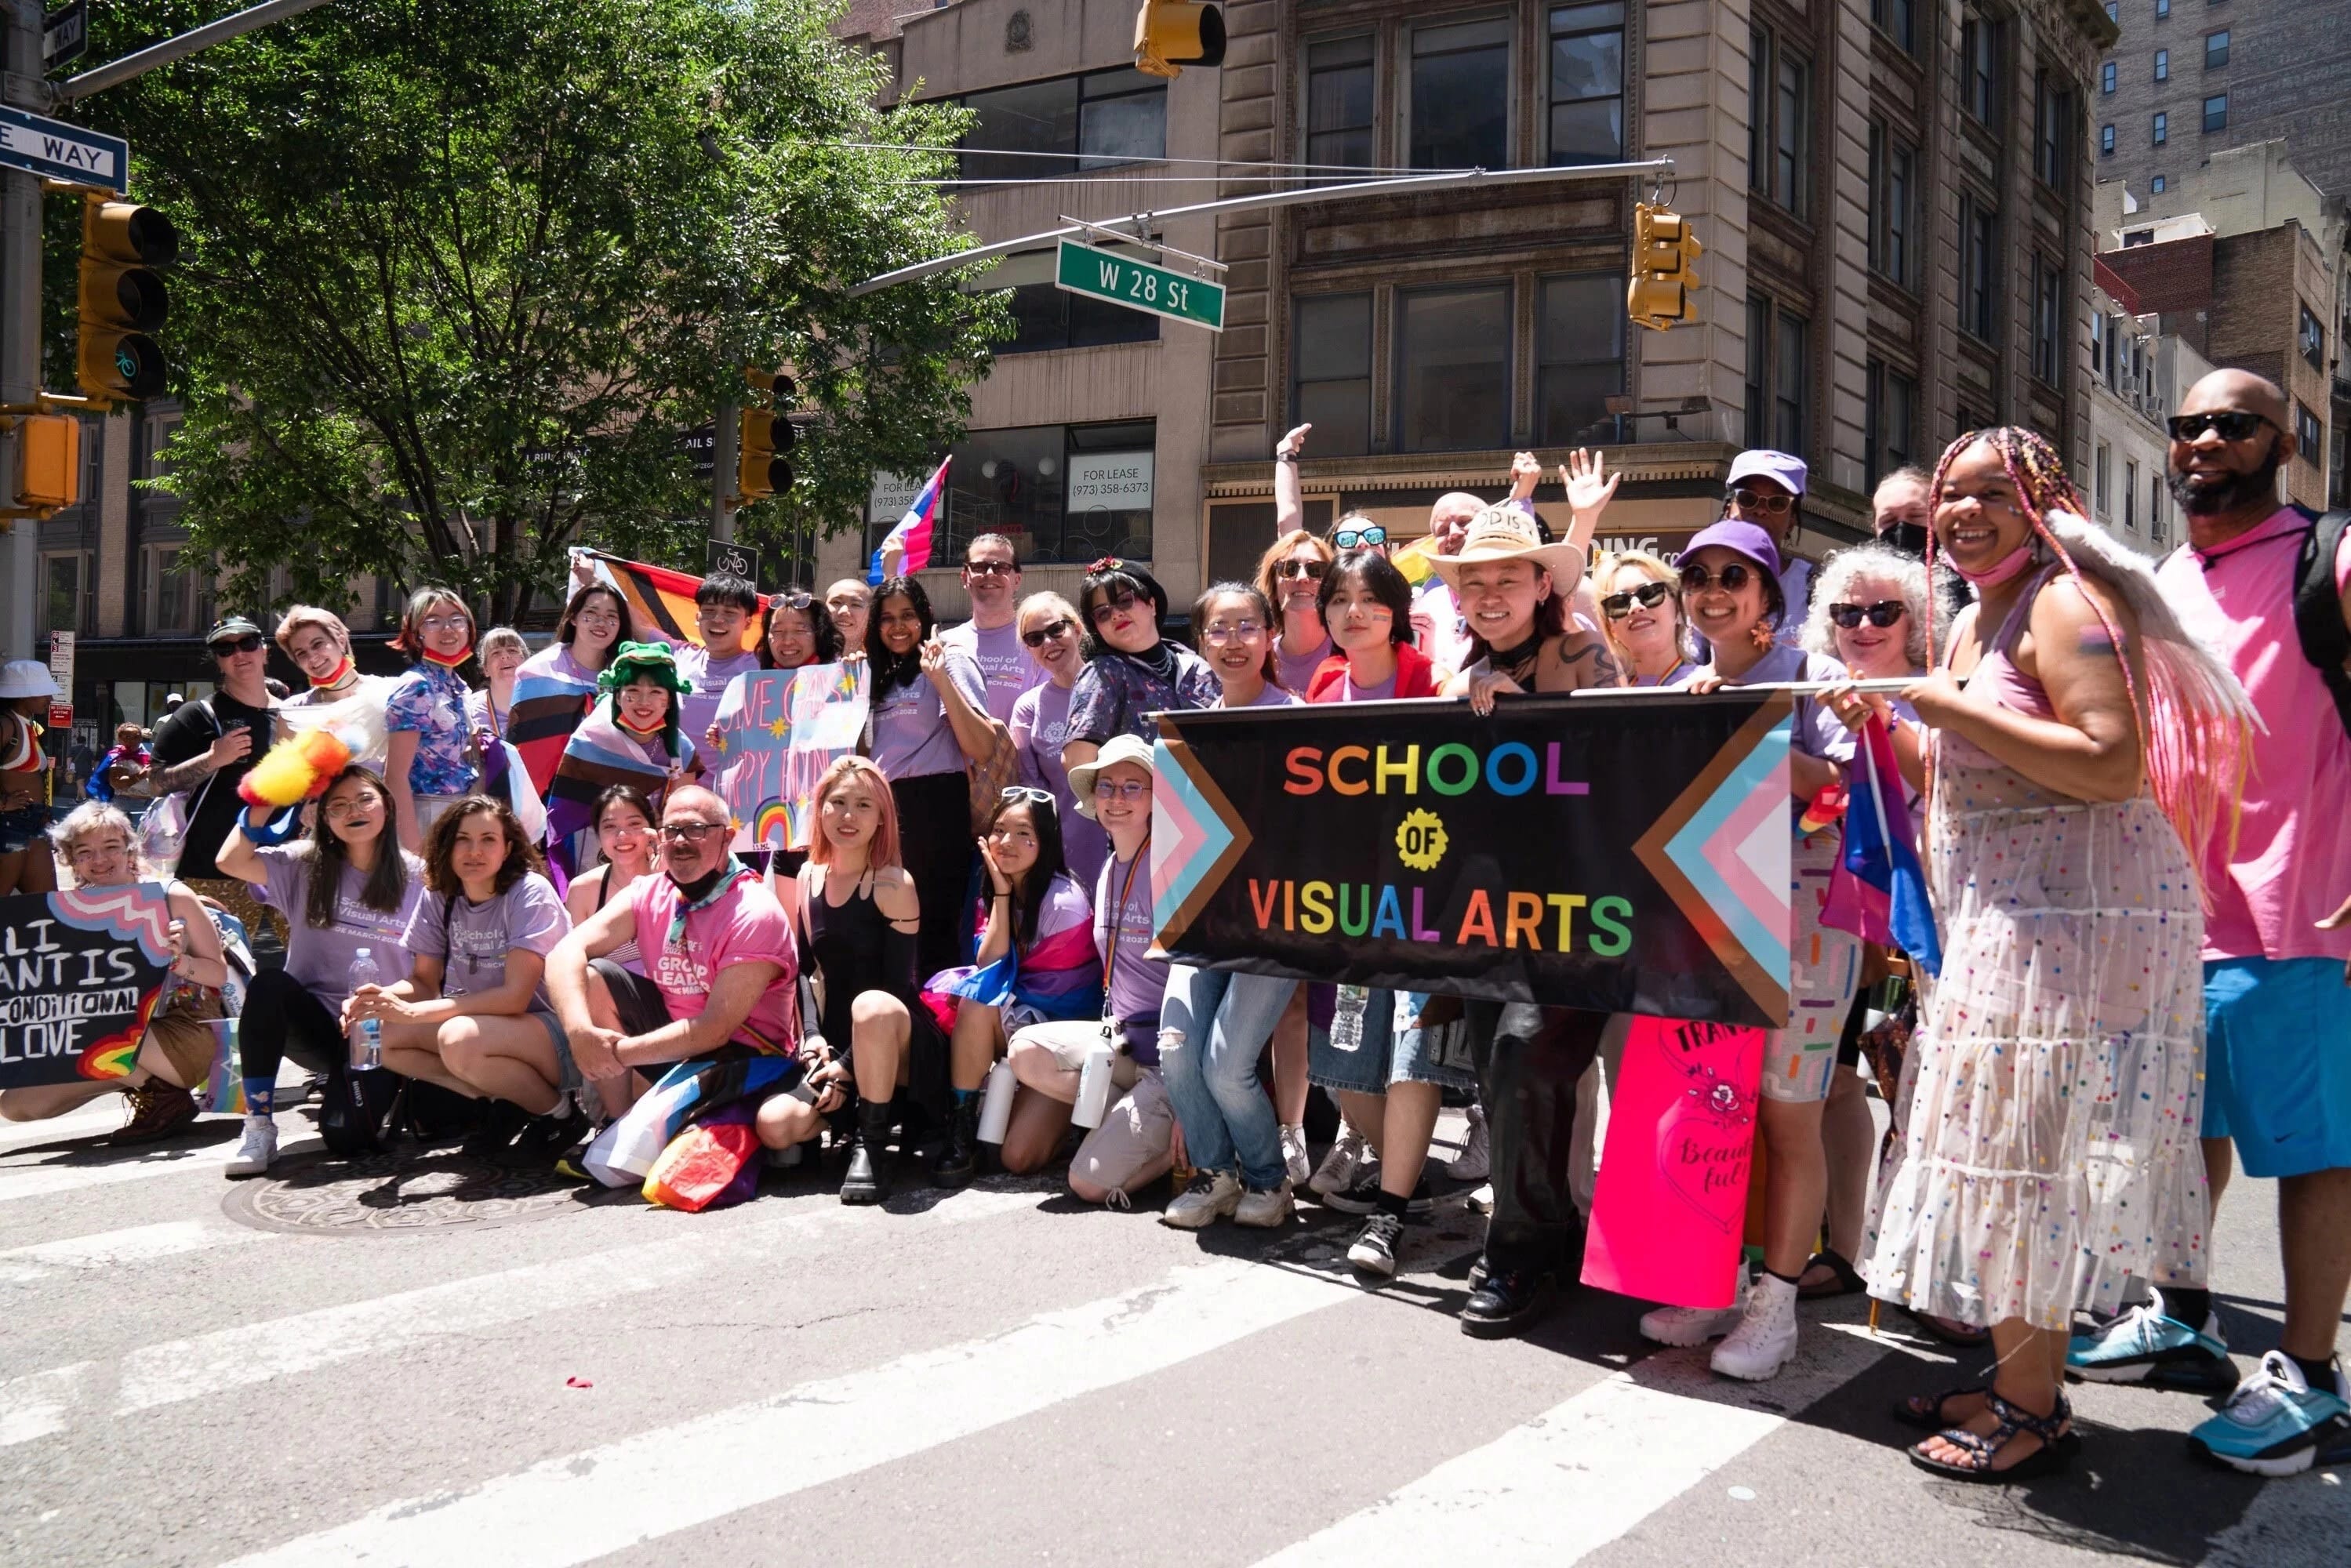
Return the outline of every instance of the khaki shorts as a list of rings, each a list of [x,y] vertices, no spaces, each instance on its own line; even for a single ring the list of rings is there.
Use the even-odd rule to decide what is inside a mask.
[[[1158,1177],[1168,1166],[1176,1119],[1158,1071],[1140,1066],[1132,1056],[1122,1051],[1114,1060],[1113,1082],[1118,1092],[1107,1109],[1102,1124],[1088,1133],[1071,1161],[1071,1177],[1123,1195]],[[1048,1050],[1065,1071],[1081,1071],[1086,1056],[1101,1038],[1099,1020],[1070,1020],[1038,1024],[1020,1030],[1012,1038],[1011,1046],[1032,1045]]]
[[[169,998],[151,1019],[144,1043],[160,1051],[181,1086],[193,1091],[203,1088],[209,1079],[215,1059],[217,1040],[210,1022],[225,1017],[221,997],[215,990],[182,991]]]

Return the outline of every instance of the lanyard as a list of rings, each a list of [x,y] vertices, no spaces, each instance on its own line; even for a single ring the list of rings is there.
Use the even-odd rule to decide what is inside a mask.
[[[1147,840],[1131,861],[1110,925],[1109,952],[1103,970],[1104,1016],[1107,1020],[1112,1018],[1111,987],[1128,898],[1136,872],[1147,851]]]

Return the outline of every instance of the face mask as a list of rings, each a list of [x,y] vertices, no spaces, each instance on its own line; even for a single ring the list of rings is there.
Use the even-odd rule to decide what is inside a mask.
[[[2000,586],[2018,576],[2031,561],[2032,545],[2029,538],[2008,556],[1991,568],[1981,571],[1971,571],[1952,562],[1954,569],[1971,584],[1980,590]]]
[[[454,669],[462,664],[472,656],[473,649],[470,643],[454,654],[444,655],[428,648],[423,651],[423,656],[428,661],[441,667]]]
[[[615,713],[619,727],[626,732],[642,739],[650,738],[662,733],[666,724],[666,716],[657,719],[648,727],[641,727],[628,718],[624,713]]]
[[[1879,541],[1899,553],[1917,559],[1923,559],[1927,549],[1928,530],[1923,525],[1905,522],[1892,525],[1878,536]]]

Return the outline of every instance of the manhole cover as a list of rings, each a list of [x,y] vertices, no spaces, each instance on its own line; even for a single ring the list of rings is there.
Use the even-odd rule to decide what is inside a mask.
[[[395,1234],[428,1228],[487,1227],[537,1220],[580,1211],[590,1194],[550,1169],[514,1170],[449,1149],[423,1149],[408,1146],[354,1161],[312,1155],[280,1160],[268,1176],[237,1183],[225,1197],[224,1211],[233,1219],[256,1228],[308,1234]]]

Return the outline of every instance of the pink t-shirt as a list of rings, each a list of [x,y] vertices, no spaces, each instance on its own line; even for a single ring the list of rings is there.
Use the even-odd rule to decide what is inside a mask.
[[[2254,740],[2232,857],[2221,837],[2207,847],[2205,876],[2210,898],[2204,957],[2351,958],[2351,931],[2323,932],[2314,927],[2351,890],[2351,745],[2321,675],[2302,653],[2294,624],[2293,587],[2304,517],[2283,507],[2263,523],[2203,555],[2183,547],[2160,564],[2158,581],[2188,630],[2231,664],[2268,729]],[[2334,563],[2337,591],[2351,581],[2351,538]]]
[[[788,919],[776,897],[758,877],[745,876],[710,905],[687,914],[682,940],[667,941],[669,926],[682,896],[667,874],[642,876],[631,888],[637,943],[643,957],[643,972],[659,988],[673,1020],[694,1019],[705,1010],[713,977],[725,967],[746,962],[768,962],[781,966],[779,977],[760,997],[732,1040],[757,1050],[781,1052],[798,1049],[796,950]]]

